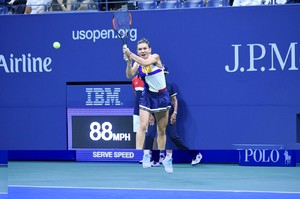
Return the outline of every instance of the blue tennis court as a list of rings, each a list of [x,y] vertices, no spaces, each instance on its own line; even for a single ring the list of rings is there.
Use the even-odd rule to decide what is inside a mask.
[[[300,167],[246,167],[235,164],[203,164],[193,167],[188,164],[174,164],[174,174],[169,174],[165,173],[163,167],[158,167],[143,169],[138,163],[115,163],[67,162],[9,162],[9,174],[8,187],[9,198],[18,199],[34,199],[71,198],[75,199],[88,198],[104,198],[117,199],[121,198],[125,199],[146,198],[186,198],[191,197],[196,198],[221,199],[248,199],[252,198],[277,199],[300,199]]]
[[[181,198],[201,198],[214,199],[218,198],[229,199],[251,199],[255,198],[274,199],[299,199],[300,193],[286,192],[263,192],[231,190],[225,191],[212,190],[208,190],[166,189],[138,189],[130,188],[132,189],[113,188],[109,189],[82,187],[19,187],[13,186],[9,188],[11,198],[26,199],[37,199],[70,198],[76,199],[87,198],[116,198],[133,199],[144,198],[148,199],[157,198],[170,198],[174,199]]]

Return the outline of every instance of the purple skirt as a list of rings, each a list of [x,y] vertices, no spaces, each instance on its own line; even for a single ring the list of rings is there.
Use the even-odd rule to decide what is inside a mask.
[[[152,92],[148,91],[144,91],[142,96],[140,99],[139,107],[142,109],[152,113],[166,111],[170,109],[171,107],[171,99],[169,94],[167,90],[165,90],[165,91],[157,93]]]

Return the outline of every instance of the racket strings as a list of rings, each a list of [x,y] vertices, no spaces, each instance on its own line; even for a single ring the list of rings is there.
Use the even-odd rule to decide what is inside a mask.
[[[127,39],[130,31],[132,22],[132,18],[130,13],[128,10],[124,10],[123,9],[116,11],[113,16],[112,23],[114,29],[117,33],[119,37],[122,41],[124,45],[125,44],[127,43]]]
[[[120,11],[121,12],[117,12],[114,14],[113,23],[115,30],[119,31],[120,30],[128,30],[130,29],[131,21],[131,17],[129,13],[128,12]]]

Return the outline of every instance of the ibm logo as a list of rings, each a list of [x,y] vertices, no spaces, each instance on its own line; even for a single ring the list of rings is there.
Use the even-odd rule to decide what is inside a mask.
[[[121,88],[86,88],[86,94],[87,98],[86,102],[86,106],[110,106],[112,105],[119,106],[123,105],[119,99],[119,95],[121,91]]]

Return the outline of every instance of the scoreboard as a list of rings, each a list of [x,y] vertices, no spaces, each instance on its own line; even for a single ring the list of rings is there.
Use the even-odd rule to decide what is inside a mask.
[[[68,83],[67,88],[67,105],[68,149],[76,151],[76,161],[118,161],[122,160],[131,161],[138,161],[141,157],[141,152],[135,149],[135,134],[133,131],[133,108],[135,97],[132,89],[131,82],[101,83]]]
[[[135,133],[133,133],[133,124],[132,120],[133,108],[125,108],[115,109],[109,108],[107,109],[68,109],[68,149],[73,150],[87,149],[120,148],[122,149],[127,148],[135,149]]]

